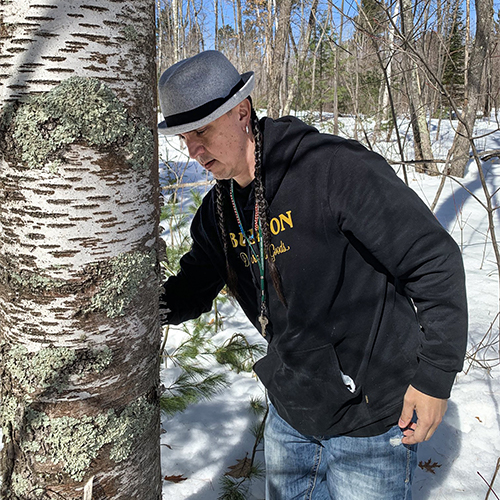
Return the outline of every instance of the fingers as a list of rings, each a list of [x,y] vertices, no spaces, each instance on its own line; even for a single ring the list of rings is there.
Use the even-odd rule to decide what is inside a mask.
[[[410,385],[405,395],[404,400],[403,409],[400,418],[399,423],[404,435],[402,442],[409,445],[429,440],[441,422],[446,410],[447,405],[447,401],[429,396],[417,390]],[[417,418],[417,422],[411,422],[413,415],[415,411]]]
[[[416,423],[415,423],[405,431],[403,432],[404,436],[402,440],[403,444],[407,444],[410,445],[419,443],[425,441],[429,440],[432,435],[437,427],[437,425],[432,425],[424,424],[421,419],[418,419]]]
[[[404,431],[407,428],[412,424],[411,420],[412,420],[415,407],[410,403],[407,403],[405,400],[403,407],[399,420],[398,424],[400,428]]]

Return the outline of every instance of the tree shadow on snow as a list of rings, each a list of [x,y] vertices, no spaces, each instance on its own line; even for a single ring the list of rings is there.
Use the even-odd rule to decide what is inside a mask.
[[[418,464],[413,483],[413,500],[430,500],[437,498],[434,492],[444,483],[454,463],[460,452],[462,439],[461,434],[458,407],[450,400],[448,404],[448,409],[442,422],[430,440],[430,441],[419,444],[418,451]]]
[[[474,193],[480,200],[484,202],[485,198],[475,163],[469,163],[468,170],[464,179],[457,179],[466,189],[451,180],[446,181],[452,183],[453,191],[444,200],[439,202],[437,208],[434,213],[436,217],[450,233],[455,226],[455,231],[460,230],[456,227],[457,218],[463,223],[467,220],[468,212],[464,210],[464,204],[468,201],[474,203],[479,203],[473,199],[468,191]],[[500,168],[493,161],[483,163],[483,172],[491,195],[495,192],[499,184]],[[486,220],[486,209],[484,213]],[[494,204],[497,201],[496,196]]]

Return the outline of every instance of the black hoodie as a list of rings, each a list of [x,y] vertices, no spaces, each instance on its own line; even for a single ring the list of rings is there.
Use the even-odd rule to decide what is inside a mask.
[[[417,195],[402,182],[383,158],[354,141],[320,133],[292,116],[274,121],[266,118],[260,121],[263,132],[263,172],[266,196],[270,209],[270,225],[273,236],[269,259],[275,259],[280,273],[287,306],[281,305],[266,272],[266,290],[270,320],[267,337],[269,353],[255,364],[255,371],[267,389],[269,397],[283,419],[303,434],[321,436],[341,435],[366,436],[379,434],[396,424],[401,411],[404,393],[410,384],[423,393],[439,398],[448,398],[456,373],[461,370],[466,346],[467,314],[463,265],[458,247]],[[177,324],[209,310],[216,295],[226,282],[226,268],[222,244],[216,221],[215,194],[214,189],[207,194],[192,224],[193,247],[182,259],[180,273],[166,282],[162,299],[172,309],[167,322]],[[231,238],[230,263],[238,276],[238,299],[249,320],[258,328],[259,305],[258,266],[252,259],[232,212],[228,210],[226,217]],[[252,227],[253,193],[251,189],[238,192],[237,201],[248,231]]]

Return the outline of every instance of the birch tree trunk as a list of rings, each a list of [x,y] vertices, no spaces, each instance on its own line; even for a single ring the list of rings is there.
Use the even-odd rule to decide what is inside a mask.
[[[182,16],[182,0],[172,0],[173,31],[174,47],[174,57],[176,62],[182,59],[181,50],[181,28],[182,24],[181,20]]]
[[[19,0],[1,3],[0,74],[0,325],[1,420],[4,445],[1,455],[1,500],[79,499],[85,498],[158,500],[161,496],[159,451],[158,352],[160,334],[158,318],[158,189],[155,127],[154,0]]]
[[[476,14],[476,34],[470,56],[467,72],[467,87],[465,91],[466,97],[461,117],[450,153],[450,169],[448,173],[460,177],[464,176],[466,166],[469,160],[470,141],[472,137],[476,114],[483,97],[484,67],[486,63],[486,57],[490,49],[493,26],[493,0],[475,0]]]

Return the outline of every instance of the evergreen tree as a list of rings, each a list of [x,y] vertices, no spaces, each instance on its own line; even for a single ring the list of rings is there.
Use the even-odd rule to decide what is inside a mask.
[[[379,34],[385,30],[385,26],[387,23],[387,15],[384,3],[379,0],[362,0],[360,10],[359,20],[358,21],[363,30],[371,34]]]
[[[454,99],[459,102],[463,99],[464,91],[465,59],[465,28],[463,22],[463,13],[459,7],[456,16],[452,20],[448,29],[447,37],[449,41],[443,73],[443,83]]]

